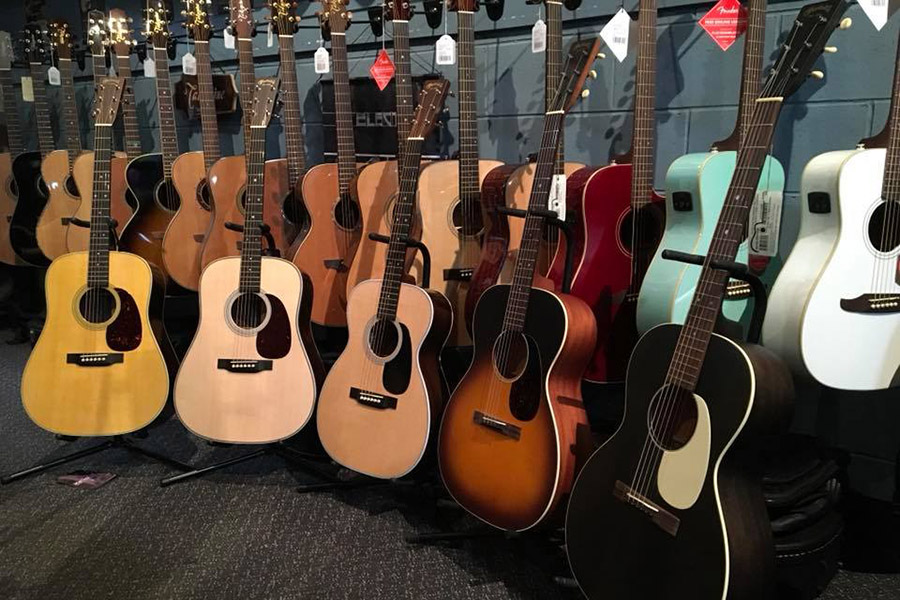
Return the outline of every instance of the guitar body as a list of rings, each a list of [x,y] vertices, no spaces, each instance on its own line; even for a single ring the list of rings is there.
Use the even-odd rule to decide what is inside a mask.
[[[566,545],[572,572],[588,599],[665,598],[675,600],[752,600],[775,597],[773,544],[759,480],[742,467],[750,442],[787,424],[793,390],[789,370],[772,354],[759,346],[741,346],[713,333],[695,396],[698,423],[684,446],[675,451],[664,451],[658,471],[646,469],[636,476],[639,458],[646,458],[650,401],[663,384],[681,326],[671,324],[656,327],[642,337],[633,354],[628,373],[625,417],[616,433],[597,450],[581,470],[571,494],[566,521]],[[614,494],[617,482],[630,486],[663,510],[653,514]],[[678,520],[675,536],[663,527],[663,511]]]
[[[502,329],[510,287],[498,284],[486,291],[480,299],[474,318],[474,358],[468,371],[452,395],[444,413],[439,438],[438,458],[443,481],[455,500],[468,511],[492,526],[511,531],[528,530],[550,517],[568,492],[574,479],[576,457],[573,451],[577,435],[587,432],[588,423],[581,399],[581,374],[595,345],[596,331],[590,309],[576,298],[532,287],[524,331],[527,351],[509,352],[523,362],[519,376],[513,380],[501,377],[494,362],[494,348]],[[480,414],[491,421],[508,424],[507,431],[491,427],[487,421],[479,422]]]
[[[109,289],[114,290],[116,309],[105,323],[94,324],[87,321],[78,306],[86,288],[88,256],[87,252],[74,252],[58,258],[48,269],[46,279],[47,320],[23,372],[21,390],[24,407],[31,420],[44,429],[57,434],[79,436],[105,436],[125,434],[143,428],[152,422],[164,407],[168,395],[169,381],[165,361],[153,333],[148,315],[153,285],[151,270],[145,260],[131,254],[111,252],[109,256]],[[70,362],[74,356],[81,354],[113,354],[121,356],[121,362],[102,366],[92,365],[84,366]]]
[[[0,153],[0,263],[15,265],[23,263],[17,256],[10,241],[10,223],[15,210],[17,195],[15,181],[12,170],[12,164],[13,158],[11,152]]]
[[[361,237],[361,217],[359,213],[355,184],[350,185],[351,208],[346,211],[341,210],[338,165],[334,163],[315,165],[308,170],[302,181],[302,194],[309,217],[309,229],[291,258],[300,270],[310,276],[314,291],[311,320],[318,325],[336,327],[346,327],[347,287],[347,275]]]
[[[51,262],[40,249],[37,239],[37,225],[48,198],[48,191],[41,175],[42,158],[40,152],[25,152],[14,158],[12,166],[18,197],[9,227],[10,242],[16,254],[25,262],[34,266],[47,266]]]
[[[172,178],[179,197],[183,199],[168,225],[162,241],[162,258],[166,271],[175,282],[186,289],[196,291],[199,285],[200,271],[200,255],[203,243],[212,219],[210,195],[206,180],[206,171],[203,151],[192,151],[179,155],[172,165]]]
[[[128,190],[125,178],[125,171],[128,161],[123,153],[117,153],[110,161],[110,215],[117,223],[116,230],[120,237],[126,225],[134,212],[126,199]],[[85,152],[75,159],[72,170],[76,186],[81,193],[81,199],[75,212],[72,216],[85,222],[90,222],[93,196],[94,176],[94,152]],[[90,228],[70,224],[66,229],[66,245],[69,252],[85,251],[89,249]]]
[[[439,362],[439,355],[452,325],[452,313],[448,302],[440,293],[401,283],[397,309],[397,343],[381,358],[372,349],[368,336],[378,308],[382,280],[367,280],[358,284],[351,293],[347,313],[350,340],[328,375],[322,388],[317,411],[317,426],[320,440],[331,458],[345,467],[370,476],[387,479],[400,477],[410,472],[424,456],[431,435],[432,425],[437,421],[444,403]],[[371,397],[396,399],[392,407],[354,399],[350,394],[353,388]]]
[[[684,323],[701,271],[700,267],[663,259],[662,252],[667,249],[702,255],[707,254],[735,167],[736,153],[732,151],[687,154],[674,161],[667,172],[665,188],[665,231],[643,281],[637,305],[637,330],[643,333],[657,325],[670,322]],[[763,167],[757,192],[783,193],[785,172],[779,162],[770,156]],[[730,300],[726,297],[721,314],[733,321],[744,321],[749,318],[748,303],[745,298]],[[740,246],[735,261],[746,264],[748,259],[747,242]]]
[[[586,302],[594,312],[598,327],[597,348],[583,376],[590,381],[611,382],[624,380],[631,351],[638,338],[635,321],[637,298],[628,296],[632,267],[632,225],[631,190],[632,168],[630,164],[614,164],[596,169],[584,185],[582,205],[582,217],[584,242],[580,263],[576,266],[570,292]],[[664,216],[661,208],[662,198],[655,194],[643,210],[641,238],[648,253],[655,248],[662,234]]]
[[[66,238],[68,226],[68,220],[77,210],[80,200],[74,177],[70,176],[69,163],[69,152],[65,150],[54,150],[43,159],[41,170],[43,179],[48,189],[48,199],[38,220],[36,233],[38,245],[45,256],[52,260],[67,252]]]
[[[226,443],[259,444],[276,442],[290,437],[302,429],[313,413],[317,389],[313,367],[299,332],[308,321],[309,291],[300,272],[286,260],[263,256],[260,273],[260,285],[267,307],[266,316],[255,330],[249,331],[236,325],[231,311],[239,294],[240,258],[227,257],[213,262],[204,269],[199,288],[200,322],[195,336],[179,370],[174,389],[174,404],[180,420],[192,433],[210,440]],[[270,368],[254,372],[233,371],[223,366],[219,361],[270,361]]]
[[[211,168],[209,174],[213,209],[212,220],[201,251],[200,264],[201,269],[217,259],[232,256],[240,256],[241,250],[242,232],[225,228],[225,223],[244,224],[243,204],[246,181],[246,167],[243,155],[221,158]],[[284,159],[274,159],[265,162],[265,179],[263,220],[268,225],[276,246],[283,258],[289,256],[292,243],[298,233],[298,228],[285,216],[284,202],[290,195],[287,164]]]
[[[136,210],[126,226],[119,243],[123,250],[139,255],[156,268],[167,284],[169,280],[162,257],[162,241],[169,223],[180,202],[174,185],[165,184],[162,154],[145,154],[132,160],[126,167],[126,183],[137,204]]]

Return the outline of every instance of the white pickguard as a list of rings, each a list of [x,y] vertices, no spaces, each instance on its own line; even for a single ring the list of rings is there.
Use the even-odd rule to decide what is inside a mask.
[[[663,499],[674,508],[682,510],[690,508],[698,499],[708,472],[711,441],[711,428],[709,412],[704,400],[695,394],[694,398],[697,406],[697,423],[693,434],[687,444],[675,451],[664,451],[657,475],[658,490]]]

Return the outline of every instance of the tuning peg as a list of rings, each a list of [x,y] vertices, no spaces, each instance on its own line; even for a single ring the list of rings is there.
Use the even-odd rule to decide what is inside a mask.
[[[607,58],[606,57],[605,53],[598,53],[597,58],[596,56],[595,60],[603,59]]]
[[[820,80],[824,79],[824,75],[823,71],[815,70],[810,73],[810,77]]]
[[[843,30],[849,29],[852,25],[852,18],[848,17],[845,17],[840,21],[839,28]]]
[[[590,70],[588,76],[593,79],[597,79],[598,75],[596,70]]]
[[[832,54],[837,53],[838,50],[836,46],[827,46],[822,50],[826,53]]]
[[[582,99],[586,99],[590,94],[590,90],[588,89],[583,89],[581,93],[581,97]]]

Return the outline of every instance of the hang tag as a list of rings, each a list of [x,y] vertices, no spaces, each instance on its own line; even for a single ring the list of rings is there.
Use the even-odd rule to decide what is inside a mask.
[[[112,77],[116,77],[117,75],[115,64],[114,62],[111,62],[107,70],[107,76]]]
[[[59,70],[55,67],[51,66],[47,72],[47,76],[49,84],[55,86],[61,86],[61,79]]]
[[[439,65],[453,65],[456,61],[456,43],[454,39],[446,33],[437,40],[435,47],[435,62]]]
[[[886,23],[888,18],[889,0],[857,0],[861,7],[876,29],[880,31]]]
[[[274,35],[271,20],[268,25],[267,32],[267,47],[271,48],[274,44]]]
[[[771,257],[778,255],[783,201],[783,192],[770,190],[759,190],[755,196],[748,221],[749,225],[749,253],[757,255]]]
[[[330,72],[330,59],[328,51],[323,47],[319,47],[314,54],[314,71],[318,74],[324,74]]]
[[[558,174],[553,176],[548,203],[548,210],[553,211],[557,213],[557,218],[561,220],[565,220],[566,214],[566,176],[563,174]]]
[[[546,49],[546,25],[542,19],[538,19],[535,23],[532,29],[531,44],[531,49],[532,53],[543,53]]]
[[[726,51],[747,29],[748,19],[747,11],[738,0],[720,0],[699,21],[700,26],[704,29],[722,50]]]
[[[235,38],[232,34],[229,27],[226,27],[223,31],[224,47],[230,49],[235,49]]]
[[[369,69],[369,73],[379,87],[379,90],[383,91],[393,77],[395,72],[394,64],[385,49],[381,49],[375,61]]]
[[[144,60],[143,66],[144,72],[144,76],[150,78],[156,78],[156,71],[155,60],[149,57]]]
[[[187,75],[196,75],[197,71],[197,64],[196,59],[193,54],[189,52],[183,56],[182,61],[182,65],[183,73]]]
[[[22,96],[23,101],[28,102],[34,102],[33,81],[30,76],[24,76],[21,78]]]
[[[602,29],[600,33],[601,37],[619,61],[621,62],[628,56],[628,44],[631,25],[632,21],[625,8],[621,8],[614,16]]]

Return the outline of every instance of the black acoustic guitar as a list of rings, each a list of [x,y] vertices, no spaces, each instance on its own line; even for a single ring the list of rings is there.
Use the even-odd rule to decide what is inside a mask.
[[[805,80],[849,3],[845,0],[828,0],[803,7],[757,100],[720,217],[685,324],[659,325],[641,338],[632,355],[627,374],[626,415],[618,430],[585,464],[572,491],[566,521],[566,544],[570,563],[579,586],[589,599],[756,600],[775,598],[773,542],[759,483],[751,464],[763,435],[777,433],[789,420],[793,387],[788,368],[772,353],[759,346],[738,344],[713,332],[728,281],[727,271],[713,266],[734,259],[746,229],[749,210],[772,139],[774,127],[784,99],[796,91]]]

